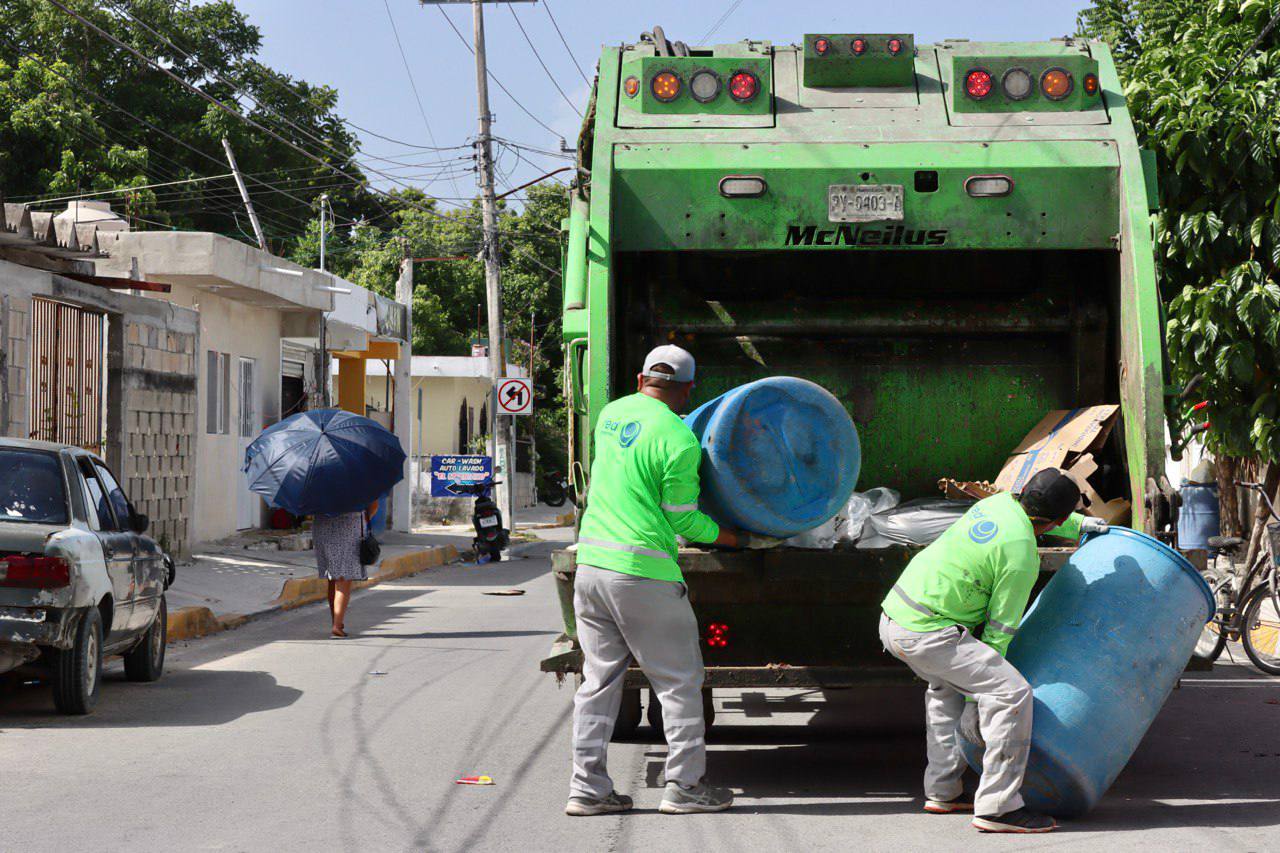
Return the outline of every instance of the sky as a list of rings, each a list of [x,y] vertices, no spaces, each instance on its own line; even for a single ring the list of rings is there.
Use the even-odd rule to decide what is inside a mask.
[[[876,2],[793,0],[541,0],[537,2],[485,3],[485,23],[490,71],[520,103],[491,83],[490,96],[496,136],[540,151],[503,148],[498,158],[499,188],[509,189],[568,162],[543,152],[559,151],[561,137],[574,146],[589,88],[578,68],[590,79],[602,46],[637,41],[641,32],[660,24],[670,39],[696,44],[715,27],[709,43],[733,42],[747,37],[782,44],[797,43],[805,32],[912,32],[920,43],[950,38],[981,40],[1040,40],[1072,33],[1082,0],[897,0]],[[436,8],[421,6],[417,0],[235,0],[236,6],[263,32],[262,60],[280,72],[339,89],[339,111],[345,119],[387,137],[420,146],[467,146],[477,133],[476,73],[473,57]],[[365,160],[367,165],[452,204],[477,192],[468,149],[423,152],[361,133],[363,154],[395,161]],[[441,5],[469,44],[472,30],[470,3]],[[521,23],[549,71],[544,71],[516,22]],[[548,6],[573,53],[566,51],[548,13]],[[395,184],[368,171],[384,189]],[[397,33],[406,57],[397,49]]]

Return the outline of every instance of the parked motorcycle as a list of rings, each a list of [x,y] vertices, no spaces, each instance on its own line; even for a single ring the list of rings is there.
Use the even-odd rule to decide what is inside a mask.
[[[569,482],[563,475],[556,471],[551,471],[546,474],[542,485],[539,490],[539,495],[544,503],[552,507],[562,507],[568,500],[572,502],[573,498]]]
[[[502,560],[502,551],[509,545],[509,531],[503,527],[503,520],[501,512],[492,496],[492,488],[500,481],[486,481],[469,485],[461,485],[454,487],[459,493],[475,496],[472,519],[475,536],[473,540],[473,548],[478,563]]]

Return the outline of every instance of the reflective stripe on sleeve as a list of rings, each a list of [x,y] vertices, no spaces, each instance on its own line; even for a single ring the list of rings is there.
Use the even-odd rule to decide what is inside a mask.
[[[658,559],[674,559],[674,555],[665,552],[639,546],[594,539],[580,538],[577,544],[606,549],[633,553]]]
[[[1003,624],[993,619],[988,618],[986,623],[987,627],[992,628],[1000,632],[1011,636],[1016,635],[1017,629]]]
[[[937,616],[931,609],[913,600],[897,583],[891,588],[907,606],[925,615],[932,617]]]
[[[692,504],[661,504],[660,506],[664,511],[676,513],[689,512],[696,511],[698,507],[696,503]]]

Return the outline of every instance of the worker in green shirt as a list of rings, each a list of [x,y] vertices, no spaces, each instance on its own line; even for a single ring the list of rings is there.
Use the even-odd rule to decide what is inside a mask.
[[[578,537],[574,598],[578,642],[584,655],[583,681],[576,694],[573,717],[573,772],[566,814],[581,816],[627,811],[633,799],[615,792],[606,767],[607,747],[621,703],[624,675],[633,658],[645,674],[660,702],[668,752],[661,812],[671,814],[723,811],[732,805],[731,791],[706,785],[705,729],[701,693],[704,675],[697,624],[677,561],[677,535],[694,542],[734,546],[766,545],[775,542],[721,526],[698,510],[700,442],[677,413],[688,408],[696,367],[691,353],[670,344],[650,351],[637,378],[637,393],[609,403],[602,411],[595,429],[589,494]]]
[[[925,810],[936,814],[974,810],[973,826],[985,832],[1044,833],[1057,827],[1053,818],[1026,810],[1020,793],[1029,753],[1032,724],[1032,691],[1026,680],[1004,656],[1020,624],[1040,568],[1036,537],[1045,533],[1077,539],[1082,532],[1106,532],[1104,523],[1072,513],[1081,499],[1078,484],[1055,468],[1035,473],[1019,496],[1003,492],[978,502],[936,540],[912,559],[882,604],[880,635],[886,651],[906,663],[928,686],[926,697],[928,767],[925,774]],[[957,742],[957,728],[968,740],[985,746],[980,784],[972,801],[964,798],[962,778],[966,765]]]

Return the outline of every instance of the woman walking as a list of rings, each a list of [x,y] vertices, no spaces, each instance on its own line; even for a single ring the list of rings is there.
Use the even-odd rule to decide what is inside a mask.
[[[333,515],[318,514],[314,517],[312,531],[317,560],[318,576],[328,581],[327,595],[332,622],[331,636],[335,638],[347,637],[344,625],[353,581],[367,579],[366,570],[360,559],[361,541],[367,533],[369,524],[378,508],[376,499],[363,510]]]

